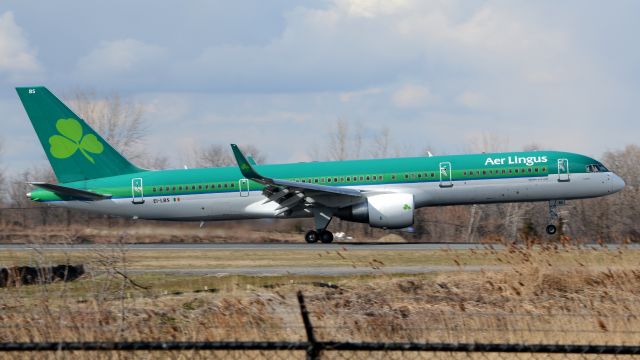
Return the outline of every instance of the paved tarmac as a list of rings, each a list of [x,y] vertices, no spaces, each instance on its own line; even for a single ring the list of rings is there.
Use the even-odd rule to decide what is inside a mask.
[[[173,243],[145,244],[129,244],[125,245],[128,250],[168,250],[172,251],[181,250],[256,250],[264,251],[268,250],[272,251],[295,250],[338,250],[342,249],[353,250],[409,251],[432,250],[438,250],[449,249],[454,250],[485,249],[486,245],[469,244],[407,243],[343,243],[338,242],[330,244],[284,243],[199,243],[195,244]],[[76,244],[72,245],[62,244],[0,244],[0,251],[7,250],[19,251],[37,249],[43,251],[84,251],[98,249],[118,248],[119,244]],[[495,248],[501,248],[501,245],[496,245]]]
[[[492,265],[475,265],[459,266],[437,265],[420,265],[416,266],[387,266],[379,268],[369,267],[321,266],[306,266],[274,267],[266,266],[223,268],[158,268],[138,270],[129,268],[128,273],[150,273],[184,275],[218,276],[233,275],[266,276],[291,275],[312,275],[335,276],[371,274],[412,274],[446,272],[474,272],[484,270],[502,270],[504,266]],[[129,244],[125,245],[128,251],[222,251],[237,250],[240,258],[243,251],[326,251],[346,250],[355,251],[359,250],[376,251],[429,251],[449,249],[454,250],[487,249],[486,245],[473,244],[403,243],[342,243],[338,242],[333,244],[279,243],[203,243],[195,244],[173,243],[149,244]],[[67,252],[101,250],[118,248],[119,244],[78,244],[74,245],[56,244],[0,244],[0,251],[21,251],[56,252],[63,251]],[[628,247],[636,250],[640,248],[637,244]],[[503,245],[492,245],[496,249],[503,249]],[[610,245],[608,249],[618,249],[617,245]],[[599,245],[588,245],[592,248],[599,248]]]

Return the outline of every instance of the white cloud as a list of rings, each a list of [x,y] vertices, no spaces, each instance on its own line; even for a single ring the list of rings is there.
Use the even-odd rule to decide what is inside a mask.
[[[373,87],[362,90],[359,90],[347,92],[343,92],[339,94],[339,98],[341,102],[350,102],[356,99],[358,99],[366,96],[379,94],[384,92],[384,89],[380,87]]]
[[[464,91],[457,99],[458,103],[468,108],[479,108],[483,106],[486,100],[482,94],[478,92],[470,91]]]
[[[79,59],[78,64],[78,69],[81,75],[93,78],[98,78],[116,75],[126,75],[138,72],[145,72],[150,68],[154,68],[158,64],[166,59],[167,51],[163,47],[147,44],[138,40],[132,39],[124,39],[111,41],[101,43],[99,47],[95,49],[85,56]]]
[[[0,16],[0,72],[7,73],[12,80],[20,80],[38,73],[42,70],[41,66],[37,59],[36,52],[29,44],[21,28],[16,24],[13,13],[10,10]]]
[[[423,107],[432,103],[437,100],[427,87],[413,84],[408,84],[403,86],[393,93],[392,98],[394,105],[400,108],[414,108]]]

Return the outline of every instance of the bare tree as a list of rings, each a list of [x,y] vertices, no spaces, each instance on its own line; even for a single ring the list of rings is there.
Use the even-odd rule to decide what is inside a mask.
[[[342,160],[346,160],[348,157],[349,135],[349,126],[348,122],[344,119],[340,119],[335,123],[335,128],[329,135],[329,147],[328,149],[329,159],[337,161]]]
[[[509,140],[507,137],[503,137],[499,135],[486,132],[483,132],[470,137],[469,137],[467,141],[467,145],[464,149],[468,152],[475,153],[481,152],[483,153],[490,152],[495,152],[506,151],[509,147]]]
[[[205,147],[198,147],[193,150],[193,165],[196,167],[218,167],[233,166],[237,164],[231,152],[231,150],[228,146],[224,146],[217,144],[212,144]],[[245,154],[252,157],[256,163],[261,164],[266,161],[266,158],[254,145],[240,146]]]
[[[144,105],[131,100],[124,99],[117,93],[104,96],[98,95],[94,90],[78,90],[66,99],[76,113],[86,121],[112,145],[126,156],[132,160],[140,160],[146,155],[141,145],[145,136],[146,127],[143,119],[145,111]]]
[[[8,197],[12,206],[19,207],[27,207],[31,205],[30,201],[26,196],[27,193],[33,190],[32,186],[27,183],[31,181],[40,181],[54,183],[56,182],[54,174],[50,166],[45,167],[37,167],[28,169],[15,176],[10,179],[8,189]]]
[[[376,134],[373,140],[373,147],[370,152],[371,156],[374,158],[385,158],[389,156],[390,140],[390,129],[385,126]]]
[[[5,170],[4,168],[0,166],[0,204],[4,203],[4,198],[6,191],[5,183],[6,179]],[[1,138],[0,140],[0,160],[3,152],[3,143]]]

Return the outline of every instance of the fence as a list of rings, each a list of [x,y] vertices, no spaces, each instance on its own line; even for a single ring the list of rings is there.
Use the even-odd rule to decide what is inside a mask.
[[[0,343],[0,352],[6,355],[10,353],[40,352],[108,352],[121,351],[132,352],[183,351],[200,352],[211,351],[226,354],[232,353],[234,358],[242,357],[253,358],[259,357],[270,358],[299,358],[303,356],[307,359],[342,358],[388,358],[396,355],[402,358],[410,357],[415,358],[454,358],[458,355],[466,359],[478,357],[503,359],[520,358],[536,358],[540,355],[579,358],[599,358],[603,356],[617,358],[640,354],[640,346],[619,345],[533,344],[499,343],[441,343],[385,342],[362,342],[320,341],[316,339],[313,325],[302,292],[298,292],[297,297],[301,316],[306,334],[306,341],[145,341],[123,342],[40,342],[18,343]]]

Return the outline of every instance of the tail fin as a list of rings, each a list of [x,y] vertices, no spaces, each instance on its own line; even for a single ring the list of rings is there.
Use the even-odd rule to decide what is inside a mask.
[[[87,124],[57,98],[46,87],[17,87],[17,92],[37,134],[57,178],[60,183],[79,181],[145,171],[132,164],[109,144]]]

